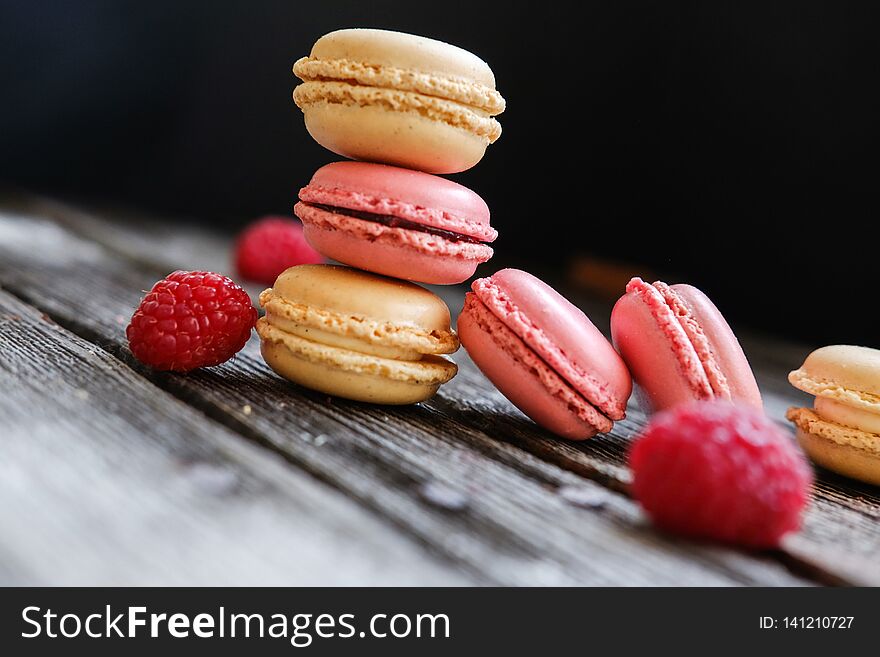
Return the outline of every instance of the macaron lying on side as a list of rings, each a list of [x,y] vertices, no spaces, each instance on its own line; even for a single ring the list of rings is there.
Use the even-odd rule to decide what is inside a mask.
[[[626,366],[609,342],[581,311],[549,286],[527,272],[506,268],[489,277],[474,281],[458,321],[458,329],[462,343],[475,363],[509,400],[538,424],[560,436],[571,439],[584,439],[610,430],[615,420],[623,419],[632,384]]]
[[[303,222],[305,237],[314,248],[326,257],[372,272],[413,281],[435,284],[452,284],[462,282],[473,275],[477,266],[493,257],[493,250],[489,243],[496,239],[497,233],[490,225],[490,212],[482,198],[462,185],[436,176],[402,168],[362,162],[335,162],[320,168],[300,191],[294,211]]]
[[[431,39],[392,31],[369,29],[346,29],[328,33],[315,43],[310,54],[294,63],[293,72],[304,82],[294,89],[293,99],[303,112],[307,129],[316,141],[333,152],[354,159],[387,163],[434,173],[455,173],[471,168],[482,158],[488,145],[500,137],[501,125],[492,117],[504,111],[504,100],[495,88],[495,78],[489,66],[478,57],[458,47]]]
[[[641,402],[646,411],[657,411],[695,400],[728,400],[759,408],[764,406],[752,371],[740,345],[725,319],[708,297],[695,287],[683,284],[669,286],[661,282],[649,284],[639,278],[632,278],[626,289],[626,293],[616,304],[612,312],[611,327],[613,341],[630,370]]]
[[[451,328],[449,309],[441,299],[429,291],[413,284],[374,275],[350,268],[330,265],[300,265],[287,270],[278,277],[274,286],[260,294],[260,304],[267,314],[256,322],[263,356],[272,369],[281,376],[310,389],[349,399],[384,404],[411,404],[430,398],[441,384],[454,378],[458,366],[440,354],[454,353],[459,347],[458,337]]]
[[[789,380],[796,388],[815,396],[814,408],[789,408],[786,417],[796,425],[798,441],[811,459],[818,464],[840,474],[868,483],[880,486],[880,350],[848,345],[835,345],[821,348],[810,354],[800,368],[790,373]]]

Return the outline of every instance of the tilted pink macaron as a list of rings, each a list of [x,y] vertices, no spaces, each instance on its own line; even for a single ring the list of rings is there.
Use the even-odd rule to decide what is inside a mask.
[[[698,289],[687,284],[668,285],[659,281],[651,284],[634,277],[627,286],[626,293],[616,304],[612,313],[611,326],[613,341],[630,370],[637,387],[638,397],[647,411],[663,410],[688,401],[717,399],[728,400],[762,408],[762,399],[752,371],[739,343],[727,322],[713,303]]]
[[[614,421],[625,418],[625,409],[632,387],[630,375],[623,361],[605,337],[582,312],[552,288],[532,275],[516,269],[504,269],[490,277],[474,280],[458,322],[459,339],[475,363],[509,400],[541,426],[565,438],[584,439],[611,429]]]
[[[378,164],[358,162],[335,162],[320,168],[307,186],[301,189],[294,213],[303,221],[305,237],[314,248],[325,256],[349,265],[383,275],[431,284],[453,284],[462,282],[473,275],[478,264],[488,261],[494,253],[488,243],[496,240],[497,232],[490,225],[489,209],[481,197],[465,187],[449,180],[417,171]]]

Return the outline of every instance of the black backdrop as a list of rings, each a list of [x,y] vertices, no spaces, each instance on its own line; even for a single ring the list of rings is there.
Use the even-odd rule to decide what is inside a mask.
[[[754,7],[728,2],[440,3],[343,1],[323,2],[117,2],[32,0],[0,3],[0,63],[3,87],[0,115],[0,180],[42,191],[127,203],[233,229],[261,212],[289,213],[297,190],[319,165],[337,158],[312,142],[289,95],[296,82],[289,67],[322,33],[342,27],[385,27],[442,39],[474,51],[490,63],[509,108],[500,118],[505,132],[477,168],[454,177],[482,194],[492,209],[504,262],[525,268],[561,264],[582,255],[623,262],[634,273],[647,269],[701,286],[735,322],[814,342],[859,342],[880,348],[875,319],[877,210],[878,60],[871,52],[880,24],[864,11],[840,2],[755,3]]]

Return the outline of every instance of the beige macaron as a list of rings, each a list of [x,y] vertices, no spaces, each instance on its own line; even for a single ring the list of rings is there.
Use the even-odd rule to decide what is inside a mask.
[[[354,159],[391,164],[433,173],[455,173],[471,168],[482,158],[488,145],[500,137],[501,125],[492,117],[504,111],[505,101],[495,88],[494,74],[485,62],[468,51],[440,41],[398,32],[372,29],[344,29],[324,35],[314,45],[309,56],[299,59],[292,70],[304,82],[295,88],[293,98],[304,114],[307,129],[316,141],[333,152]]]
[[[283,272],[272,287],[260,294],[260,304],[267,312],[257,323],[263,357],[272,369],[283,377],[311,389],[354,400],[385,404],[411,404],[430,398],[442,383],[449,381],[457,372],[457,366],[442,355],[458,350],[459,340],[451,328],[449,309],[439,297],[417,285],[345,267],[329,265],[299,265]]]
[[[801,368],[790,373],[789,380],[796,388],[816,396],[813,408],[789,408],[786,418],[795,423],[799,442],[814,462],[840,474],[872,484],[880,485],[880,351],[860,346],[835,345],[818,349],[809,355]]]

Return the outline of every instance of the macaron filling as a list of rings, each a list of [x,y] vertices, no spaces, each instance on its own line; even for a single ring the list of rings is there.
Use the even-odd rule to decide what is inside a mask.
[[[266,318],[268,325],[280,332],[329,347],[351,351],[371,356],[387,359],[412,362],[421,360],[425,354],[417,351],[396,346],[373,343],[359,337],[326,330],[305,324],[292,321],[268,312]]]
[[[404,361],[418,361],[428,354],[453,353],[458,347],[458,337],[451,331],[440,332],[423,329],[413,325],[376,320],[361,316],[349,316],[325,309],[294,302],[279,295],[270,287],[259,296],[260,305],[266,310],[266,322],[278,330],[311,341],[378,357]]]
[[[484,110],[445,99],[409,91],[351,84],[336,80],[320,81],[306,80],[294,89],[293,100],[303,111],[313,106],[336,105],[370,108],[379,108],[391,112],[412,113],[430,121],[437,121],[472,134],[490,144],[498,140],[502,131],[500,123]]]
[[[674,289],[665,283],[659,281],[654,283],[654,287],[658,290],[675,316],[691,343],[702,365],[714,394],[716,398],[730,400],[731,396],[730,388],[727,380],[720,368],[705,334],[682,297],[676,293]]]
[[[824,420],[866,432],[880,435],[880,415],[851,406],[832,399],[821,397],[816,397],[814,403],[815,412]]]
[[[393,346],[385,346],[371,343],[362,339],[324,330],[311,326],[296,323],[273,316],[268,320],[272,326],[292,335],[325,345],[389,359],[405,361],[416,361],[424,357],[422,353]]]
[[[311,182],[299,191],[300,202],[312,206],[325,206],[363,212],[374,215],[386,215],[409,221],[416,224],[472,238],[479,243],[492,243],[499,234],[489,223],[489,211],[482,199],[471,191],[448,180],[422,173],[382,165],[351,162],[338,162],[327,165],[316,172]]]
[[[504,112],[505,102],[498,90],[460,76],[434,74],[390,66],[379,66],[344,58],[325,60],[303,57],[294,64],[293,71],[303,81],[345,81],[363,86],[387,88],[416,92],[421,94],[443,98],[473,107],[479,108],[492,115]]]
[[[475,244],[482,244],[483,242],[471,236],[444,229],[433,227],[407,219],[391,215],[368,212],[330,205],[303,202],[306,206],[316,208],[331,213],[376,223],[393,228],[399,228],[421,232],[440,237],[453,242],[465,242]]]
[[[681,371],[697,399],[703,400],[718,399],[731,400],[731,393],[729,385],[715,358],[707,338],[685,302],[671,287],[661,282],[649,284],[639,278],[633,278],[626,287],[627,294],[634,294],[646,304],[659,329],[668,339],[679,358]]]
[[[457,366],[450,360],[438,355],[428,355],[412,361],[384,358],[379,356],[303,338],[274,326],[266,316],[258,320],[256,328],[258,333],[263,341],[278,345],[282,345],[297,357],[312,362],[358,374],[392,379],[418,385],[437,385],[447,382],[453,378],[457,372]]]

